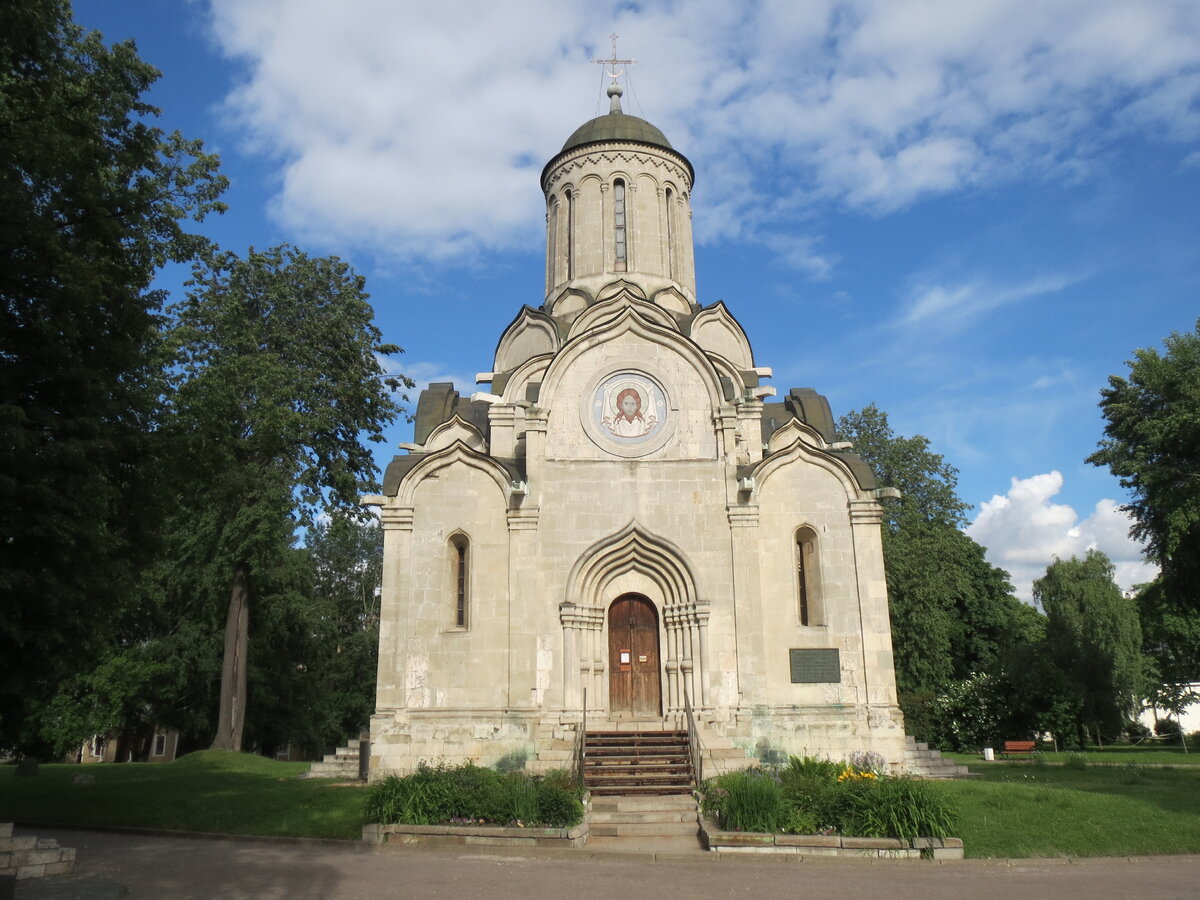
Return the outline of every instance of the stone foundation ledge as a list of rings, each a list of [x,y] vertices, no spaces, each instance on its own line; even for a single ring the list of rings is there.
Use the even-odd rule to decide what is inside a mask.
[[[383,845],[388,843],[444,845],[474,845],[520,847],[581,847],[587,842],[589,826],[584,822],[570,828],[560,828],[434,825],[430,826],[402,824],[385,825],[375,824],[363,825],[362,841]]]
[[[963,841],[958,838],[917,837],[910,840],[852,837],[837,835],[795,835],[721,831],[712,820],[701,820],[701,834],[709,850],[727,853],[758,853],[812,856],[900,859],[916,859],[955,860],[963,858]]]

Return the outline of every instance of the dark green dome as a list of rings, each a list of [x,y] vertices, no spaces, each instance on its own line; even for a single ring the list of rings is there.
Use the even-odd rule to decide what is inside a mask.
[[[674,149],[661,130],[643,119],[616,111],[595,118],[583,124],[567,139],[560,152],[564,152],[579,146],[592,143],[614,141],[643,143],[670,149]]]

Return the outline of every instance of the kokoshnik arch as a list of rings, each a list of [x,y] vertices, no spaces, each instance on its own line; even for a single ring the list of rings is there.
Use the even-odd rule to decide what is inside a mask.
[[[705,749],[718,770],[749,765],[756,759],[803,752],[840,759],[855,750],[877,750],[897,769],[908,763],[903,722],[897,703],[880,530],[882,495],[866,465],[835,439],[828,401],[812,389],[792,389],[779,401],[742,328],[722,302],[704,306],[697,301],[691,223],[692,166],[649,121],[623,113],[615,81],[610,112],[581,125],[542,172],[547,228],[545,296],[539,306],[523,306],[500,338],[491,369],[477,378],[491,389],[465,398],[449,384],[432,384],[419,398],[414,442],[388,466],[379,505],[385,538],[377,707],[371,726],[373,774],[412,770],[420,760],[494,762],[523,755],[532,771],[567,765],[586,705],[589,729],[629,720],[674,727],[691,704]]]

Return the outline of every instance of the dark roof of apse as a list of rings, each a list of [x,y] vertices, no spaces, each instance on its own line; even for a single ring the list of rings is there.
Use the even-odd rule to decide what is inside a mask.
[[[687,167],[690,176],[694,181],[694,170],[689,160],[673,147],[661,130],[644,119],[617,111],[613,111],[587,121],[573,132],[554,159],[571,150],[585,145],[608,142],[641,143],[666,149],[682,159]],[[553,158],[543,171],[543,179],[552,162]]]

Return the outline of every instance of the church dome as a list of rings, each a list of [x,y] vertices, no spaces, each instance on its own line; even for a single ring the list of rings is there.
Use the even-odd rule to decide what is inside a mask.
[[[560,152],[565,152],[579,146],[592,143],[612,141],[644,143],[672,150],[674,149],[661,130],[644,119],[618,111],[614,111],[585,122],[567,139]]]

